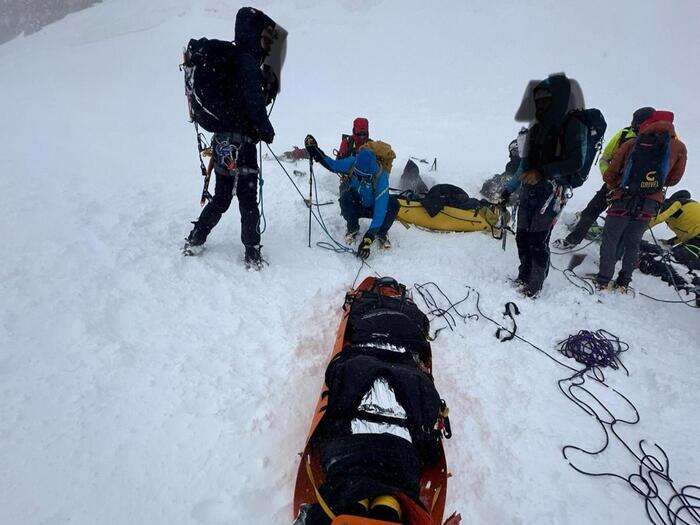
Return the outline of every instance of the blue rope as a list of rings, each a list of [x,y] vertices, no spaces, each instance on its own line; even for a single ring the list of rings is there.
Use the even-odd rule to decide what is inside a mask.
[[[336,253],[344,253],[355,254],[354,250],[336,240],[330,232],[324,221],[318,201],[318,195],[316,183],[316,179],[313,177],[313,183],[316,203],[309,203],[312,215],[322,230],[330,240],[330,242],[320,241],[316,243],[318,247],[332,251]],[[272,150],[269,145],[266,146],[294,187],[301,198],[306,202],[306,199],[296,183],[290,175],[277,156]],[[314,205],[316,209],[314,211]]]

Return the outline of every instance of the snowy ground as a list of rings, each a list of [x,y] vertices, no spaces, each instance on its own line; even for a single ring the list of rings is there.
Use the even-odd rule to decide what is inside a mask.
[[[262,243],[271,266],[260,274],[243,270],[236,204],[211,236],[203,258],[180,258],[179,245],[197,213],[200,188],[192,128],[187,123],[179,63],[182,46],[192,36],[231,38],[237,1],[156,0],[144,3],[110,1],[75,14],[30,36],[0,46],[3,145],[0,151],[0,230],[7,249],[0,277],[0,523],[24,524],[99,523],[290,523],[294,475],[345,293],[360,264],[349,256],[306,247],[306,210],[275,163],[264,162],[266,230]],[[442,2],[270,0],[257,4],[291,32],[283,90],[272,117],[278,133],[273,149],[280,154],[312,132],[329,152],[357,114],[369,117],[372,136],[389,141],[398,153],[397,170],[409,155],[439,157],[438,181],[460,184],[474,194],[484,178],[504,167],[507,144],[520,127],[511,120],[527,80],[563,70],[580,81],[590,106],[602,108],[612,131],[626,124],[635,107],[650,104],[676,111],[676,125],[690,152],[684,187],[700,194],[695,146],[700,140],[700,108],[696,102],[697,69],[690,65],[700,52],[697,3],[588,2],[583,5],[554,2]],[[556,382],[566,372],[521,342],[498,343],[492,325],[482,320],[463,323],[434,342],[436,382],[451,406],[454,437],[446,446],[451,477],[447,509],[461,511],[466,523],[643,524],[643,501],[621,482],[576,474],[561,456],[562,444],[598,445],[601,436],[595,425],[559,393]],[[371,268],[407,283],[436,281],[452,299],[463,297],[466,283],[481,291],[484,311],[499,320],[506,300],[521,305],[520,334],[547,349],[578,329],[606,328],[632,345],[624,360],[632,376],[611,372],[608,381],[636,402],[642,422],[624,433],[632,442],[645,437],[662,445],[670,456],[673,477],[680,485],[700,481],[697,342],[700,335],[697,310],[626,296],[588,297],[553,271],[539,301],[523,300],[503,281],[515,271],[517,258],[512,241],[505,252],[485,234],[432,234],[396,225],[392,231],[393,251],[373,254]],[[617,449],[591,466],[631,473],[637,467]],[[660,298],[675,299],[671,288],[638,274],[634,286]],[[594,173],[567,208],[578,210],[600,185]],[[318,167],[320,200],[333,199],[337,181]],[[342,223],[334,205],[323,210],[334,235],[342,234]],[[590,246],[583,271],[595,270],[596,250]],[[475,312],[473,294],[462,310]]]

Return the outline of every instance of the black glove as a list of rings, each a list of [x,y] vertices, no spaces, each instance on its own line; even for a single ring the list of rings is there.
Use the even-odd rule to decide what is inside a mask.
[[[266,143],[268,144],[272,144],[275,136],[275,132],[271,127],[269,130],[265,131],[260,131],[259,135],[261,140]]]
[[[511,192],[509,190],[505,189],[501,192],[499,203],[499,205],[504,206],[508,204],[511,196]]]
[[[305,139],[305,147],[311,159],[315,161],[323,164],[325,159],[325,155],[322,150],[318,146],[318,144],[315,138],[311,135],[307,135]]]
[[[375,235],[372,231],[367,231],[362,240],[358,248],[357,255],[360,258],[364,260],[368,258],[370,254],[370,250],[371,246],[375,239]]]

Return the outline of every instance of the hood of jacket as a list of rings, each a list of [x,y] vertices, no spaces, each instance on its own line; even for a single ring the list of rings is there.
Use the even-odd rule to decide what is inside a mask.
[[[548,108],[538,117],[538,121],[543,127],[548,128],[559,127],[562,123],[567,113],[571,91],[571,85],[568,78],[561,73],[556,75],[552,75],[538,84],[534,89],[533,94],[538,91],[545,90],[551,94],[552,101]]]
[[[276,24],[272,19],[260,10],[250,7],[242,7],[238,12],[236,16],[235,27],[235,43],[240,50],[251,55],[261,62],[266,57],[260,41],[262,32],[268,26],[275,28]]]
[[[674,125],[673,127],[674,114],[669,111],[655,111],[652,115],[641,124],[639,130],[641,134],[652,133],[658,133],[666,131],[673,137],[676,137]]]
[[[369,138],[369,128],[368,119],[361,117],[357,117],[353,122],[353,128],[352,133],[354,142],[357,148],[358,147],[364,144]],[[367,135],[363,137],[359,137],[358,134],[362,132],[366,133]]]

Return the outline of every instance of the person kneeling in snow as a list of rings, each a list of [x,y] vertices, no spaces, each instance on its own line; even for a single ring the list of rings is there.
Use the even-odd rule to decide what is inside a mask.
[[[365,259],[370,255],[370,248],[376,238],[379,242],[381,247],[387,249],[391,247],[387,234],[395,219],[399,208],[397,197],[389,195],[389,174],[396,155],[388,144],[380,141],[369,141],[358,150],[356,155],[352,155],[342,159],[335,160],[323,153],[313,136],[308,135],[305,140],[305,145],[311,158],[330,171],[339,174],[347,180],[347,184],[341,185],[343,189],[339,199],[342,215],[347,222],[346,242],[351,245],[355,242],[359,229],[359,217],[372,218],[370,226],[363,237],[357,252],[358,257]]]
[[[663,222],[672,230],[675,235],[672,239],[658,241],[659,244],[667,246],[674,261],[687,267],[692,276],[692,283],[688,283],[665,259],[667,253],[662,247],[645,241],[641,242],[640,249],[639,270],[643,273],[660,277],[664,282],[676,288],[681,288],[696,293],[696,304],[700,306],[700,276],[694,276],[692,272],[700,270],[700,203],[692,199],[689,191],[683,190],[676,192],[664,202],[659,213],[649,224],[649,229]]]

